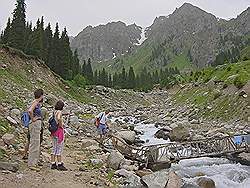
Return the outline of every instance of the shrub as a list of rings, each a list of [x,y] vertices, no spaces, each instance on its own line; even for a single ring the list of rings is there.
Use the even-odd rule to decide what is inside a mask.
[[[82,75],[78,74],[74,77],[73,82],[73,84],[79,87],[85,88],[86,84],[86,80]]]
[[[214,101],[215,100],[221,96],[221,92],[215,92],[214,95],[213,99],[214,97]]]
[[[226,68],[228,69],[227,70],[228,72],[232,70],[232,67],[230,66]]]
[[[246,83],[246,82],[241,75],[237,75],[239,76],[235,77],[234,82],[233,82],[235,86],[239,89],[241,89]]]

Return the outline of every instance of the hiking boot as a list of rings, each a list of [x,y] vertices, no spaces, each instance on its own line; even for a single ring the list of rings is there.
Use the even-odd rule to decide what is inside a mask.
[[[58,163],[57,170],[62,171],[67,171],[68,170],[64,165],[63,163],[59,164]]]
[[[51,165],[51,169],[53,170],[58,168],[57,167],[56,163],[55,163]]]

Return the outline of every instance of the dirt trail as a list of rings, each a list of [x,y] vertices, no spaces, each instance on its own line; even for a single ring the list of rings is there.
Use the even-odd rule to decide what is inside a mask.
[[[80,149],[79,143],[77,142],[77,138],[71,138],[73,137],[67,139],[66,146],[64,152],[64,161],[65,165],[68,169],[68,171],[64,172],[59,171],[50,169],[50,165],[48,160],[43,163],[43,169],[39,172],[34,172],[28,169],[26,161],[22,161],[20,170],[16,173],[12,173],[8,172],[0,171],[0,188],[35,188],[59,188],[63,187],[72,188],[80,188],[103,187],[112,187],[112,184],[108,181],[106,176],[102,173],[104,169],[100,168],[95,169],[91,169],[83,166],[81,162],[88,160],[87,153]],[[83,169],[83,171],[79,171],[79,167],[83,167]],[[49,155],[50,154],[46,153],[48,159]]]

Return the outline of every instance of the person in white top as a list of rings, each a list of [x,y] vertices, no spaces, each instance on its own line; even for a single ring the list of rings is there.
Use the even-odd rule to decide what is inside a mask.
[[[111,110],[107,110],[104,112],[99,113],[97,117],[96,118],[96,124],[98,133],[100,136],[101,137],[107,133],[108,126],[107,121],[108,120],[107,117],[110,111]]]

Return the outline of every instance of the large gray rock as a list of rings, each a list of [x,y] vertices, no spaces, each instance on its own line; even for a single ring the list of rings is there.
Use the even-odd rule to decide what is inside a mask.
[[[47,120],[49,114],[47,108],[43,107],[41,109],[42,114],[42,118],[45,120]]]
[[[182,184],[182,180],[181,179],[176,173],[172,172],[170,172],[168,176],[169,178],[166,188],[181,188]]]
[[[161,170],[163,171],[158,171],[148,175],[143,176],[141,179],[143,183],[144,184],[149,188],[165,188],[166,184],[167,186],[168,178],[168,171],[166,170]]]
[[[8,115],[6,119],[10,122],[9,123],[13,125],[18,125],[17,119],[16,121],[14,118],[13,118],[9,116]]]
[[[12,109],[10,113],[10,116],[17,121],[19,121],[21,117],[21,113],[19,109]]]
[[[13,172],[17,172],[19,170],[19,166],[18,163],[3,162],[0,161],[0,170],[7,170]]]
[[[134,188],[142,188],[144,187],[140,181],[140,177],[138,177],[138,176],[133,173],[135,172],[128,171],[124,169],[119,169],[121,170],[118,170],[114,173],[117,175],[125,178],[122,182],[123,185],[119,187]]]
[[[211,179],[206,177],[201,177],[197,180],[197,184],[202,188],[217,188],[215,186],[215,182]]]
[[[136,133],[133,131],[119,131],[118,136],[119,137],[125,140],[127,143],[132,144],[135,142],[136,137]]]
[[[200,186],[193,184],[188,183],[184,183],[184,185],[180,188],[202,188]]]
[[[157,131],[154,135],[155,137],[161,139],[159,138],[164,138],[162,139],[166,140],[170,137],[168,136],[169,132],[168,131],[164,131],[164,129],[161,129]]]
[[[75,127],[79,126],[80,123],[78,117],[74,115],[75,116],[70,116],[69,122],[69,126],[71,126]]]
[[[6,133],[6,134],[3,135],[2,138],[5,144],[10,145],[15,143],[15,135]]]
[[[112,151],[108,157],[107,160],[107,167],[111,168],[115,170],[119,169],[121,164],[124,163],[125,159],[123,155],[120,152],[116,151]]]
[[[99,165],[103,164],[103,161],[100,159],[90,159],[90,163],[93,165]]]
[[[49,92],[46,96],[45,101],[45,103],[50,104],[48,105],[54,106],[59,99],[57,97],[50,93]]]
[[[0,147],[4,147],[5,145],[5,143],[3,139],[1,137],[0,140]]]
[[[97,141],[96,141],[92,139],[82,139],[81,141],[82,147],[81,145],[82,149],[92,146],[97,146],[98,148],[99,144]]]
[[[172,129],[172,131],[170,131],[169,136],[171,141],[183,141],[187,140],[190,135],[190,133],[188,129],[189,128],[187,128],[183,125],[178,125],[178,126]]]

